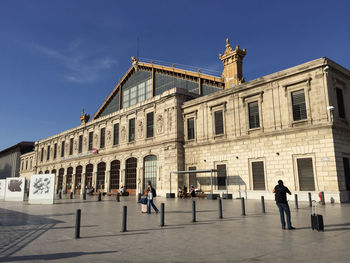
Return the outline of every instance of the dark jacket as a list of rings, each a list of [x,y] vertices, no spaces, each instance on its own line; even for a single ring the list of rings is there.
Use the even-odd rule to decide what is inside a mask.
[[[276,203],[287,203],[287,199],[286,194],[291,194],[291,193],[288,188],[283,185],[276,185],[274,189],[275,191],[275,199]]]

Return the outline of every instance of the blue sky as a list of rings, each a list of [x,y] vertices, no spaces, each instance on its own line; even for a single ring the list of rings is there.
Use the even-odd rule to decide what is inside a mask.
[[[243,71],[247,81],[321,57],[326,56],[350,70],[350,4],[346,1],[205,1],[178,0],[174,1],[96,1],[80,0],[38,1],[0,0],[0,7],[0,128],[0,151],[21,141],[34,141],[43,139],[79,125],[79,118],[82,108],[92,116],[120,79],[131,65],[131,57],[137,54],[137,38],[139,38],[139,57],[148,58],[204,68],[222,72],[222,64],[217,55],[225,50],[225,38],[229,38],[232,46],[239,44],[241,48],[247,48]]]

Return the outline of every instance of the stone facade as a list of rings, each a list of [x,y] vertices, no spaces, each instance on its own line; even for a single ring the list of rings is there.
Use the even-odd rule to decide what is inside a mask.
[[[327,201],[350,201],[350,134],[349,130],[350,112],[350,81],[350,72],[327,58],[322,58],[244,83],[242,62],[247,50],[240,50],[238,46],[233,50],[227,40],[225,54],[219,56],[224,65],[223,77],[219,78],[182,70],[152,64],[140,63],[134,57],[132,66],[95,115],[92,121],[88,121],[88,116],[83,112],[80,126],[35,143],[34,154],[22,156],[22,163],[31,158],[35,163],[33,173],[56,173],[56,189],[62,188],[64,192],[74,191],[78,193],[87,186],[106,192],[116,192],[121,185],[127,185],[131,194],[142,192],[149,174],[160,196],[170,191],[170,173],[174,171],[216,169],[214,178],[202,173],[171,176],[171,191],[175,193],[180,185],[193,185],[206,193],[213,188],[214,193],[231,193],[236,197],[260,198],[263,194],[268,200],[273,198],[272,190],[280,178],[302,200],[306,200],[310,191],[316,200],[318,192],[324,191]],[[143,85],[152,86],[152,93],[148,93],[143,101],[136,103],[131,94],[125,101],[133,106],[121,107],[124,97]],[[118,143],[114,139],[116,125],[118,125]],[[150,127],[151,122],[152,136],[146,136]],[[118,178],[118,183],[112,183],[112,178]]]
[[[236,87],[183,103],[185,131],[188,118],[194,118],[196,137],[190,141],[185,135],[185,154],[186,170],[193,166],[197,169],[216,169],[218,165],[222,164],[226,165],[227,187],[220,191],[219,182],[213,186],[217,193],[226,191],[257,198],[262,194],[273,199],[272,191],[278,180],[282,179],[292,191],[299,194],[300,199],[307,200],[307,193],[312,191],[315,199],[319,191],[324,191],[327,199],[349,201],[345,186],[345,178],[342,159],[344,155],[348,156],[350,151],[348,118],[350,113],[349,104],[345,107],[346,117],[339,120],[337,100],[335,96],[335,85],[340,85],[338,79],[341,75],[341,84],[344,88],[344,101],[350,101],[349,86],[350,75],[348,71],[325,58],[323,58],[258,79],[242,84]],[[314,190],[301,191],[299,179],[298,159],[311,159],[314,179]],[[305,95],[306,119],[294,121],[293,117],[291,93],[302,89]],[[263,166],[264,190],[254,190],[252,162],[262,162]],[[251,101],[258,103],[260,126],[256,128],[249,128],[249,112],[248,105]],[[215,124],[214,115],[215,111],[223,111],[224,132],[219,135],[215,134]],[[207,184],[199,187],[208,191],[211,187]],[[207,175],[197,174],[197,180],[200,184],[200,178]]]

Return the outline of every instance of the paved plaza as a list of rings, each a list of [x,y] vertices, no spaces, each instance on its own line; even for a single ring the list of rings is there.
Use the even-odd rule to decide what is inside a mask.
[[[324,215],[325,232],[312,231],[310,227],[310,209],[307,203],[300,202],[298,211],[294,207],[294,202],[290,201],[292,221],[297,230],[281,230],[278,211],[273,201],[266,202],[266,214],[262,213],[260,200],[246,200],[246,216],[241,216],[241,200],[223,200],[223,219],[219,219],[217,200],[196,199],[197,223],[192,223],[192,199],[167,199],[157,196],[156,205],[160,208],[160,202],[165,202],[165,226],[160,228],[160,214],[142,214],[135,197],[122,197],[118,203],[113,196],[105,197],[100,203],[94,195],[85,201],[79,198],[71,200],[65,197],[61,200],[56,200],[54,205],[30,205],[26,202],[0,202],[0,262],[42,262],[46,261],[65,262],[347,262],[350,255],[347,243],[350,239],[350,204],[328,204],[318,210]],[[82,210],[81,229],[81,239],[74,239],[76,209]],[[122,208],[125,204],[127,208],[127,232],[121,232],[122,222]]]

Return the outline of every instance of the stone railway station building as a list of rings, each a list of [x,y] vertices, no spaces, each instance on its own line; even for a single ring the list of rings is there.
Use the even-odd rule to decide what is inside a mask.
[[[327,58],[321,58],[247,82],[243,78],[242,63],[247,50],[238,47],[232,48],[227,40],[225,53],[219,56],[224,66],[222,77],[218,77],[173,67],[142,62],[134,57],[130,68],[92,118],[83,112],[81,118],[81,125],[35,143],[35,151],[22,155],[21,162],[32,161],[32,166],[22,166],[21,175],[27,177],[35,173],[56,173],[56,188],[68,193],[72,191],[78,194],[91,185],[100,192],[115,193],[124,184],[131,194],[141,193],[149,179],[156,186],[158,195],[165,196],[170,186],[170,171],[218,169],[214,176],[214,193],[245,194],[248,198],[273,197],[271,193],[278,179],[282,179],[292,192],[299,194],[299,198],[306,200],[308,192],[317,193],[324,190],[327,202],[332,198],[336,201],[346,202],[350,200],[350,71]],[[176,193],[181,185],[193,185],[205,192],[211,189],[210,176],[201,173],[171,176],[172,193]]]

